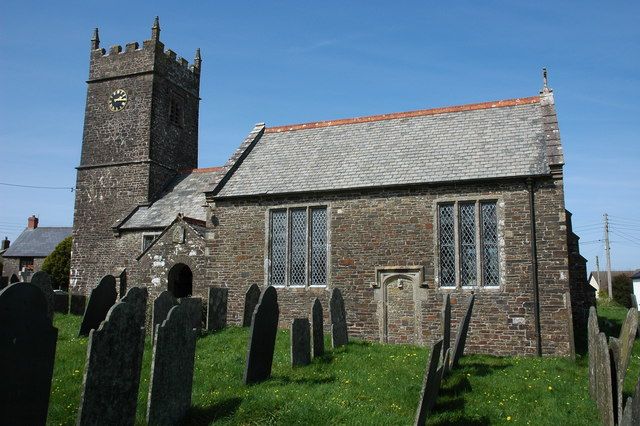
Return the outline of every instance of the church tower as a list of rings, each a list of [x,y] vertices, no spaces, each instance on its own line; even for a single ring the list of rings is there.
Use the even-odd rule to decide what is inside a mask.
[[[170,50],[165,50],[160,38],[160,25],[157,17],[151,30],[151,38],[142,43],[128,43],[124,50],[117,44],[107,51],[101,47],[97,28],[91,41],[90,64],[80,165],[77,168],[77,175],[71,268],[71,289],[76,292],[87,292],[96,285],[101,276],[114,273],[137,254],[133,248],[126,249],[112,229],[138,206],[152,203],[154,199],[177,172],[186,169],[197,168],[199,91],[201,59],[197,49],[193,66]]]

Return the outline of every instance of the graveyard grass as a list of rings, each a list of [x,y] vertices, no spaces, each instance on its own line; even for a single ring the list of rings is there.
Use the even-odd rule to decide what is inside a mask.
[[[314,360],[310,366],[290,368],[289,332],[278,331],[272,379],[257,385],[243,386],[242,381],[249,328],[230,327],[222,331],[202,337],[197,343],[192,405],[186,424],[204,425],[214,421],[221,424],[412,424],[414,417],[427,358],[427,349],[406,345],[385,345],[355,341],[337,350],[328,349],[324,357]],[[586,357],[579,357],[576,363],[559,358],[464,356],[458,369],[445,379],[436,405],[427,423],[431,425],[476,424],[599,425],[595,404],[588,397],[588,365]],[[54,324],[60,329],[49,412],[48,424],[75,424],[85,363],[87,339],[76,337],[81,317],[55,314]],[[147,337],[138,403],[137,423],[144,424],[151,359],[151,342]],[[631,395],[640,370],[640,341],[636,341],[624,393]],[[602,322],[608,321],[613,330],[623,317],[619,308],[612,307],[600,312]],[[324,336],[326,347],[330,348],[328,336]]]

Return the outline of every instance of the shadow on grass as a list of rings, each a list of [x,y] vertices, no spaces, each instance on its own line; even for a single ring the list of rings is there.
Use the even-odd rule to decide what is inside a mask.
[[[233,415],[237,410],[243,399],[235,397],[237,398],[230,398],[219,402],[211,406],[206,407],[194,406],[190,408],[184,421],[182,424],[191,426],[208,425],[216,420]]]
[[[288,376],[273,376],[271,380],[272,382],[284,385],[291,384],[323,384],[332,383],[336,381],[336,377],[333,375],[330,376],[313,378],[292,378]]]

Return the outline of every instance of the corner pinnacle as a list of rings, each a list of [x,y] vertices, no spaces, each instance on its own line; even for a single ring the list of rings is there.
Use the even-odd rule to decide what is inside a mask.
[[[201,66],[202,61],[201,57],[201,53],[199,48],[197,48],[195,54],[194,62],[194,66],[197,68],[200,68]]]
[[[94,50],[98,49],[99,47],[100,41],[98,32],[98,28],[95,28],[93,34],[91,41],[91,49]]]
[[[159,17],[157,15],[154,20],[154,23],[152,27],[152,40],[159,41],[160,31]]]

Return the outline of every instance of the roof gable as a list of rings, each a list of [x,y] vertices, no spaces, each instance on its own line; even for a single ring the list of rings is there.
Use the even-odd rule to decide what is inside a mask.
[[[3,257],[45,257],[49,255],[61,241],[72,234],[72,227],[38,227],[33,229],[26,228],[3,254]]]

